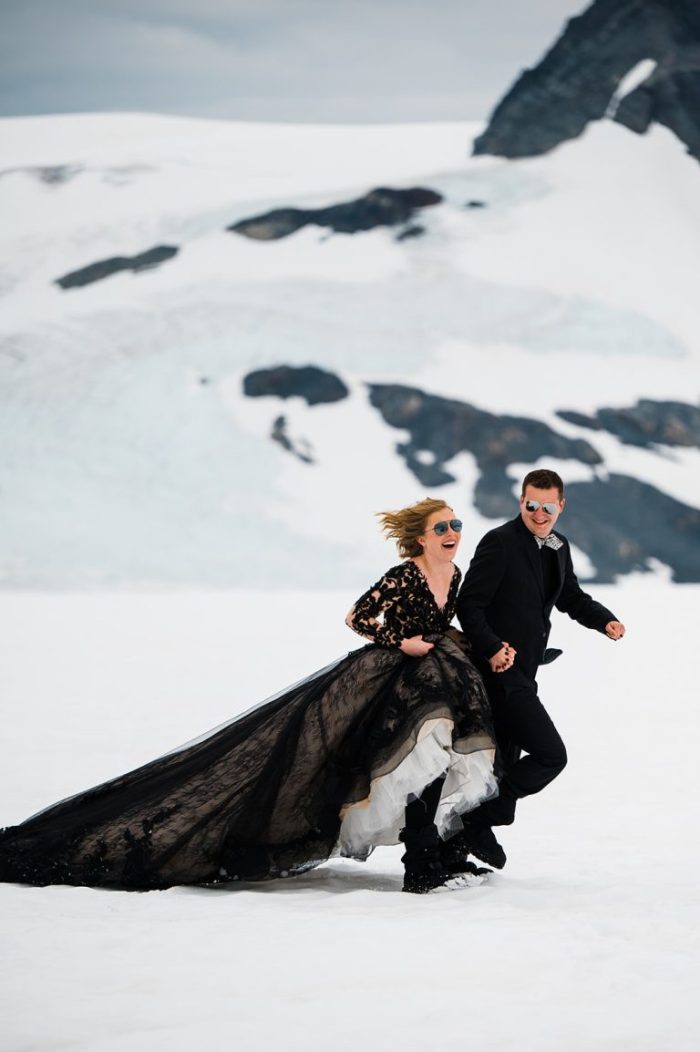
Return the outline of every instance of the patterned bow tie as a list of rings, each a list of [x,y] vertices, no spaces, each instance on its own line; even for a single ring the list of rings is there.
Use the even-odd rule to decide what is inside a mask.
[[[552,533],[545,538],[541,538],[534,534],[539,550],[546,546],[556,551],[562,547],[563,542]]]

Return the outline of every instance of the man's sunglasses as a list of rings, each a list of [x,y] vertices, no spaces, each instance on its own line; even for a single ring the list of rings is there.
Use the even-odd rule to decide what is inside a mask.
[[[457,533],[461,532],[463,524],[461,520],[457,519],[453,519],[448,521],[442,520],[434,524],[430,529],[434,531],[438,536],[442,536],[446,534],[450,528]]]
[[[559,508],[558,504],[550,502],[541,503],[535,500],[525,500],[525,509],[531,513],[536,512],[541,507],[547,514],[551,516],[555,514]]]

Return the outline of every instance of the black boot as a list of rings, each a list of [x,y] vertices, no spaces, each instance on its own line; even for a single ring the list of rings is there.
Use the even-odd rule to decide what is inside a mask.
[[[490,826],[479,823],[467,817],[464,821],[464,830],[449,841],[457,848],[462,849],[465,855],[470,854],[496,869],[502,869],[506,862],[506,855],[504,850],[497,840]]]
[[[457,837],[451,839],[440,844],[440,856],[443,867],[452,875],[466,874],[484,879],[494,871],[486,867],[478,866],[467,858],[468,853]]]
[[[406,825],[399,838],[406,846],[406,852],[402,858],[405,868],[403,891],[414,893],[423,893],[445,890],[454,890],[482,882],[483,877],[477,877],[463,870],[453,875],[443,863],[441,852],[444,845],[439,836],[434,821],[444,782],[444,774],[424,788],[420,796],[407,803],[405,815]]]
[[[442,887],[450,880],[450,874],[442,865],[440,857],[440,840],[434,824],[415,829],[407,828],[402,831],[400,838],[406,846],[406,851],[402,858],[405,869],[403,892],[420,893],[430,892]]]

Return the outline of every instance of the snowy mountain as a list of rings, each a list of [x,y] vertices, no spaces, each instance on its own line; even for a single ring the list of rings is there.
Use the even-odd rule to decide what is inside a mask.
[[[361,585],[393,559],[371,515],[430,493],[447,498],[466,521],[462,561],[485,528],[516,511],[517,481],[532,465],[555,465],[571,485],[563,528],[576,543],[582,575],[608,581],[631,571],[653,569],[678,581],[700,581],[700,478],[696,275],[700,261],[700,203],[697,163],[668,129],[654,126],[644,137],[606,120],[545,156],[521,160],[469,155],[481,126],[460,124],[344,127],[254,125],[126,114],[2,120],[0,192],[5,217],[0,275],[3,463],[0,469],[2,580],[6,586],[54,587],[126,584],[306,587]],[[342,394],[333,401],[308,395],[321,375]]]

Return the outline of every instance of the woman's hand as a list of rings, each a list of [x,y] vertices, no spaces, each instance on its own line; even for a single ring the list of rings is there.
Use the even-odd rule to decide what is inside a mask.
[[[502,648],[494,655],[488,659],[491,668],[494,673],[498,673],[506,671],[513,665],[517,651],[505,641]]]
[[[423,657],[434,647],[433,643],[428,642],[423,639],[422,635],[419,635],[402,640],[400,647],[401,651],[409,656],[416,657]]]

